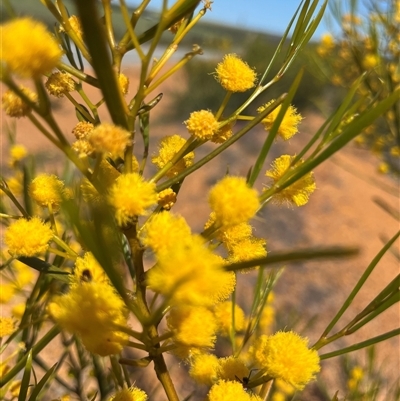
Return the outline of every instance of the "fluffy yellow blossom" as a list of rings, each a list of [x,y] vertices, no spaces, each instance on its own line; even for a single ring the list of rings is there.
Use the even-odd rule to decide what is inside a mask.
[[[219,326],[218,330],[220,334],[226,337],[229,337],[231,330],[233,321],[232,310],[233,306],[231,301],[224,301],[226,302],[219,303],[215,306],[213,311],[216,317]],[[245,326],[245,315],[243,310],[236,303],[234,307],[235,319],[235,332],[244,330]]]
[[[45,86],[49,93],[54,96],[59,98],[64,96],[65,94],[75,90],[75,83],[72,77],[69,73],[63,72],[53,72],[48,78],[45,84]]]
[[[175,155],[184,145],[187,141],[185,139],[178,135],[165,136],[160,142],[158,154],[152,157],[152,163],[156,165],[158,168],[162,169]],[[193,164],[194,152],[189,152],[172,167],[166,174],[167,177],[173,177],[177,175],[185,169]]]
[[[218,182],[211,190],[209,194],[209,202],[211,209],[215,212],[216,222],[220,225],[224,227],[235,225],[249,221],[256,213],[260,206],[257,191],[247,185],[245,178],[232,176],[227,176]]]
[[[211,354],[202,354],[195,355],[192,359],[189,374],[196,382],[200,384],[204,384],[210,386],[217,380],[217,372],[219,368],[219,360],[215,355]]]
[[[44,223],[38,217],[33,217],[32,219],[28,220],[24,218],[19,219],[10,225],[5,232],[5,242],[9,249],[9,253],[13,256],[25,256],[27,257],[36,255],[45,252],[48,248],[48,244],[52,238],[53,234],[50,226]]]
[[[199,306],[194,307],[186,306],[179,306],[171,309],[167,319],[168,328],[174,333],[173,340],[176,344],[195,348],[206,349],[213,348],[216,338],[217,322],[212,312],[207,308]]]
[[[322,57],[323,57],[330,53],[331,51],[335,46],[335,44],[333,36],[329,33],[324,33],[321,38],[321,42],[317,49],[317,53]]]
[[[95,258],[91,252],[86,252],[83,257],[78,257],[75,262],[75,266],[74,270],[73,281],[79,285],[82,281],[91,281],[99,283],[110,283],[107,275],[101,266]]]
[[[22,160],[27,156],[28,152],[25,146],[19,144],[16,144],[12,145],[9,152],[10,152],[10,165],[14,165],[18,162]]]
[[[186,243],[190,244],[192,239],[191,236],[191,230],[185,219],[179,215],[175,215],[167,211],[163,211],[155,215],[148,221],[144,227],[142,240],[145,245],[151,247],[156,253],[165,252],[172,248],[176,244],[184,245]]]
[[[84,345],[88,351],[103,356],[119,353],[129,337],[124,333],[119,331],[117,326],[126,326],[127,322],[128,312],[123,301],[111,285],[102,282],[88,281],[81,281],[80,285],[72,286],[69,292],[64,295],[54,297],[48,308],[49,313],[62,328],[68,331],[79,335]]]
[[[13,319],[8,317],[4,317],[0,316],[0,339],[13,333],[14,329],[14,323]]]
[[[128,131],[121,127],[106,123],[104,123],[95,127],[90,133],[88,137],[89,142],[97,152],[110,154],[113,157],[123,157],[124,152],[127,146],[131,144],[131,135]]]
[[[214,133],[211,139],[211,142],[219,144],[223,143],[232,136],[233,132],[232,131],[232,126],[231,124],[227,124]]]
[[[30,197],[42,207],[50,207],[54,210],[58,210],[63,199],[69,195],[65,189],[64,184],[56,175],[40,174],[34,179],[32,181],[29,187],[29,193]]]
[[[20,303],[13,306],[11,312],[13,317],[20,320],[22,317],[25,311],[26,307],[26,303]]]
[[[214,384],[209,391],[207,401],[250,401],[255,399],[251,397],[250,393],[247,393],[243,386],[240,382],[236,381],[229,381],[221,380]]]
[[[118,77],[118,82],[123,95],[125,95],[128,93],[129,89],[129,79],[125,74],[121,73],[120,73]]]
[[[255,86],[257,76],[254,70],[249,67],[248,64],[243,61],[235,54],[229,54],[224,57],[223,61],[218,64],[216,68],[215,77],[224,89],[231,92],[243,92]]]
[[[375,54],[369,53],[365,55],[362,61],[362,63],[363,67],[367,70],[371,69],[377,66],[379,62],[379,57]]]
[[[267,256],[267,251],[265,247],[266,243],[266,239],[258,238],[252,236],[230,246],[229,251],[228,259],[229,263],[235,263],[242,262],[265,257]]]
[[[127,389],[123,389],[115,393],[115,395],[109,398],[109,401],[146,401],[148,397],[146,393],[142,390],[136,387],[132,386],[131,387]]]
[[[251,225],[246,222],[227,227],[220,231],[218,238],[221,240],[228,251],[231,251],[233,247],[241,242],[246,239],[250,238],[252,233],[252,229]]]
[[[294,136],[298,131],[298,127],[303,117],[299,114],[294,106],[290,105],[287,110],[279,127],[277,133],[279,135],[285,140],[287,140]],[[277,117],[282,105],[279,105],[268,115],[262,120],[265,130],[269,131],[271,128]],[[260,107],[256,110],[260,113],[263,111],[275,101],[271,99],[271,101]]]
[[[274,198],[277,203],[287,203],[299,206],[305,205],[308,201],[311,194],[315,191],[316,187],[314,177],[312,172],[310,172],[288,187],[275,194],[274,193]],[[270,177],[275,184],[290,167],[291,163],[294,159],[294,156],[282,155],[271,164],[272,168],[266,172],[265,176]],[[304,163],[300,159],[299,164]]]
[[[390,171],[390,167],[388,163],[384,162],[380,162],[378,166],[378,172],[382,174],[386,174]]]
[[[62,52],[57,42],[47,30],[44,24],[27,17],[23,18],[16,18],[2,25],[0,34],[2,50],[1,59],[7,65],[9,69],[22,77],[31,78],[37,78],[43,74],[50,72],[57,64],[61,58]]]
[[[241,380],[248,377],[250,372],[244,361],[240,358],[237,358],[233,356],[222,358],[219,359],[219,364],[218,375],[220,379],[229,380]]]
[[[115,214],[118,224],[122,226],[130,222],[132,218],[138,215],[142,215],[146,214],[148,208],[156,204],[157,202],[157,194],[155,190],[155,184],[147,182],[137,173],[132,173],[119,176],[111,187],[107,197],[109,204],[113,206],[115,210]]]
[[[218,122],[215,118],[212,112],[205,110],[199,110],[191,113],[189,119],[184,122],[189,132],[197,138],[201,140],[210,140],[218,130]]]
[[[178,243],[174,243],[169,250],[158,253],[158,263],[151,269],[147,273],[147,280],[149,288],[171,298],[170,303],[179,305],[182,304],[211,306],[228,298],[235,286],[235,275],[231,272],[226,272],[223,268],[223,259],[212,253],[209,249],[204,246],[202,239],[193,236],[192,241],[186,241],[182,244]]]
[[[84,158],[92,156],[94,154],[95,150],[88,140],[82,139],[78,139],[78,140],[72,143],[71,147],[74,151],[78,153],[79,158]]]
[[[31,107],[20,98],[16,93],[11,90],[7,90],[2,97],[2,107],[5,111],[6,115],[11,117],[18,118],[25,116],[31,111]],[[30,101],[35,102],[37,101],[37,94],[33,92],[28,88],[21,86],[20,89],[28,98]]]
[[[251,349],[255,364],[261,369],[270,377],[283,380],[300,390],[304,388],[306,384],[314,379],[316,373],[320,371],[319,357],[317,351],[308,348],[308,339],[304,338],[293,332],[284,332],[280,331],[270,336],[263,335],[256,339]]]
[[[89,135],[93,130],[95,126],[91,123],[82,121],[83,122],[78,122],[78,124],[73,128],[72,132],[76,138],[76,139],[80,140],[87,139]]]
[[[166,210],[170,210],[177,200],[177,194],[170,188],[168,188],[158,193],[158,205],[162,207],[162,208]]]
[[[14,285],[11,283],[6,283],[8,284],[3,283],[1,284],[0,297],[0,304],[5,304],[9,302],[15,294],[16,290]]]

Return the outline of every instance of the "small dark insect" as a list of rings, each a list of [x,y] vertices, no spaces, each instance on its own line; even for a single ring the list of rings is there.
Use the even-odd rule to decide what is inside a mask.
[[[91,270],[86,269],[82,271],[81,276],[80,278],[81,282],[91,282],[93,279],[92,275],[90,271]]]

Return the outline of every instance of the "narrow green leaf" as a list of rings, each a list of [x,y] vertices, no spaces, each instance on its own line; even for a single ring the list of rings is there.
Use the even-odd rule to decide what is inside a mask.
[[[18,397],[18,401],[25,401],[29,387],[31,373],[32,367],[32,351],[31,349],[27,355],[24,373],[22,379],[19,393]]]
[[[84,33],[85,40],[92,59],[92,65],[94,69],[108,109],[114,123],[129,130],[127,119],[127,107],[120,91],[116,73],[112,67],[110,52],[107,46],[107,41],[103,26],[101,24],[95,0],[84,0],[86,1],[75,0],[76,5]]]
[[[342,306],[336,315],[328,325],[321,336],[321,339],[326,337],[354,300],[355,297],[362,287],[370,275],[384,255],[397,239],[400,235],[400,230],[392,238],[378,253],[371,262],[355,286]]]
[[[250,260],[245,262],[235,263],[226,266],[225,269],[229,271],[234,271],[257,266],[266,266],[278,263],[282,264],[286,262],[305,260],[324,259],[339,258],[353,256],[357,255],[359,251],[359,248],[343,247],[330,247],[328,248],[312,248],[299,250],[295,250],[288,252],[280,252],[278,251],[273,254],[263,258]]]
[[[36,401],[37,398],[44,387],[51,379],[54,374],[55,371],[57,366],[56,362],[45,374],[39,382],[34,388],[29,398],[29,401]]]
[[[337,356],[346,354],[360,349],[365,348],[386,340],[395,336],[400,335],[400,328],[372,338],[362,342],[353,345],[339,350],[324,354],[320,355],[320,360],[325,360]]]
[[[304,71],[302,68],[299,72],[294,80],[288,93],[285,100],[284,100],[277,116],[265,141],[254,166],[252,169],[250,177],[248,181],[248,185],[252,187],[259,175],[264,165],[266,159],[268,155],[270,149],[277,134],[279,128],[294,96],[300,84],[301,80],[303,76]]]
[[[35,257],[19,257],[18,260],[23,263],[44,274],[49,277],[62,281],[69,284],[69,273],[62,269],[47,262]]]

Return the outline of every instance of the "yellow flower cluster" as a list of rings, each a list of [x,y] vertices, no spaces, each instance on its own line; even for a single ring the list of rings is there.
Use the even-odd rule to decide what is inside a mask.
[[[277,133],[281,136],[283,140],[287,140],[294,136],[298,131],[298,127],[303,117],[299,114],[294,106],[290,105],[287,110],[279,127]],[[269,114],[262,120],[265,130],[269,131],[272,127],[281,109],[282,105],[279,105]],[[271,101],[260,107],[256,110],[260,113],[263,111],[275,101],[271,99]]]
[[[53,236],[50,226],[44,223],[38,217],[34,217],[29,220],[23,218],[19,219],[13,223],[6,229],[5,236],[5,242],[9,249],[9,253],[15,257],[22,256],[30,257],[44,252],[48,249],[49,243]]]
[[[215,214],[215,219],[218,225],[225,227],[236,225],[241,223],[248,222],[256,213],[260,206],[257,191],[247,185],[245,179],[241,177],[227,176],[221,180],[210,190],[209,197],[209,203],[212,210]]]
[[[67,294],[54,297],[48,307],[48,311],[54,320],[64,329],[72,333],[78,334],[88,351],[103,356],[119,353],[128,340],[128,335],[120,331],[121,327],[127,327],[128,311],[123,301],[101,271],[101,267],[89,253],[82,258],[77,260],[71,287]]]
[[[134,386],[128,387],[130,388],[120,390],[111,397],[110,396],[109,401],[147,401],[148,398],[146,393],[142,390]]]
[[[221,380],[212,386],[208,394],[207,401],[262,401],[262,399],[257,395],[246,391],[241,383],[237,381],[229,381]]]
[[[29,187],[29,195],[36,203],[42,207],[51,207],[53,211],[58,210],[63,199],[68,199],[69,195],[64,186],[64,184],[56,175],[41,174],[34,179],[31,183]]]
[[[5,111],[6,115],[11,117],[18,118],[25,116],[31,111],[30,105],[24,102],[16,93],[11,90],[8,90],[3,94],[2,99],[2,106]],[[28,88],[21,86],[20,89],[23,93],[31,102],[35,103],[37,100],[37,95]]]
[[[146,214],[148,208],[149,208],[157,203],[157,196],[154,183],[147,182],[137,173],[128,173],[119,176],[111,187],[107,197],[108,202],[115,210],[115,215],[117,223],[121,226],[123,226],[129,223],[138,215],[142,215]]]
[[[94,148],[96,152],[110,154],[113,158],[119,157],[123,157],[124,152],[127,146],[131,144],[131,134],[123,128],[108,123],[104,123],[97,126],[92,130],[88,136],[88,140],[91,146]]]
[[[159,144],[159,149],[158,154],[152,157],[152,163],[161,169],[171,160],[186,143],[185,139],[178,135],[172,135],[163,137]],[[186,168],[192,165],[194,157],[194,152],[189,152],[174,165],[166,174],[167,177],[173,177],[177,175],[181,172]]]
[[[297,206],[302,206],[307,203],[311,194],[315,191],[316,187],[314,177],[312,172],[309,172],[294,183],[288,187],[274,194],[275,201],[279,203],[288,203]],[[287,155],[282,155],[273,162],[272,169],[268,170],[265,175],[271,178],[275,184],[291,167],[291,164],[295,157]],[[300,159],[299,164],[304,163]]]
[[[65,72],[53,72],[48,78],[45,84],[45,86],[49,93],[54,96],[59,98],[64,96],[65,94],[75,90],[75,82],[70,74]]]
[[[38,78],[43,74],[50,72],[57,64],[61,58],[62,52],[58,44],[42,23],[27,17],[25,18],[18,18],[6,23],[2,25],[0,34],[2,51],[1,54],[1,59],[11,71],[25,78]]]
[[[201,140],[208,140],[212,139],[215,133],[217,132],[219,124],[212,112],[205,110],[199,110],[191,113],[189,119],[184,122],[189,132],[197,138]]]
[[[249,67],[248,64],[243,61],[235,54],[227,54],[222,61],[217,66],[215,74],[215,78],[225,90],[232,92],[244,92],[255,86],[257,76],[254,70]]]
[[[282,331],[270,336],[263,335],[255,340],[250,350],[256,365],[272,378],[284,380],[300,390],[304,388],[306,384],[315,378],[315,374],[320,371],[319,357],[317,351],[308,348],[308,340],[293,332],[282,332]]]

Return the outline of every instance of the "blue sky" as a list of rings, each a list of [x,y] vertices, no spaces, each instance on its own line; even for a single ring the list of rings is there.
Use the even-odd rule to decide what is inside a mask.
[[[236,25],[245,28],[264,31],[269,33],[282,34],[294,13],[302,0],[214,0],[211,11],[204,18],[207,20],[221,22],[232,25]],[[313,39],[318,40],[322,34],[328,31],[325,19],[323,20],[316,33]],[[149,7],[156,10],[161,8],[162,0],[151,0]],[[127,2],[132,5],[140,3],[132,0]],[[173,4],[173,1],[169,0],[169,4]]]

